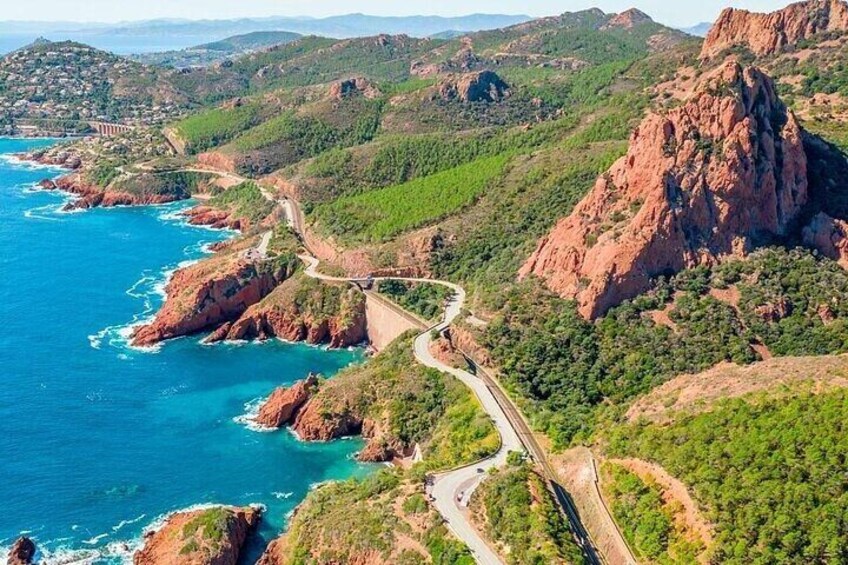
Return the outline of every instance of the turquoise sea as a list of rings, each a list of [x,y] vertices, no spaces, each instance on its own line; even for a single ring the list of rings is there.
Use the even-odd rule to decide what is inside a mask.
[[[261,533],[269,539],[284,527],[287,515],[315,484],[369,472],[351,457],[361,444],[354,440],[323,444],[303,444],[288,432],[264,433],[252,431],[238,419],[277,386],[292,383],[314,370],[328,376],[361,358],[361,351],[338,351],[281,343],[203,346],[196,337],[171,341],[151,353],[129,348],[124,337],[131,325],[151,316],[160,303],[167,274],[181,263],[203,257],[205,246],[229,234],[184,225],[175,213],[189,204],[65,213],[59,211],[67,196],[35,190],[34,183],[59,171],[13,163],[7,155],[52,142],[0,139],[0,448],[0,547],[6,547],[22,532],[34,537],[48,563],[74,557],[82,563],[120,563],[128,559],[145,529],[169,512],[206,503],[262,504],[268,508]]]

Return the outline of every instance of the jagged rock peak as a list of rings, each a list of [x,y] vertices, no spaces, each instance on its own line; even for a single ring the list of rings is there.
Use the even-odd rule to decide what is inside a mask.
[[[509,86],[501,77],[491,70],[485,70],[449,77],[439,85],[439,95],[445,100],[458,99],[463,102],[497,102],[509,96]]]
[[[733,47],[745,47],[758,56],[772,55],[822,33],[848,31],[848,4],[842,0],[808,0],[790,5],[783,9],[772,13],[755,13],[740,9],[728,8],[723,11],[709,33],[702,48],[701,57],[705,59],[712,58]]]
[[[520,271],[521,278],[536,275],[561,296],[577,300],[580,312],[589,319],[602,315],[610,308],[649,289],[654,278],[703,264],[712,264],[729,255],[739,255],[773,239],[782,237],[808,201],[807,162],[800,125],[779,99],[773,81],[758,69],[728,62],[706,76],[689,102],[664,114],[650,113],[631,136],[628,153],[599,178],[590,193],[541,242]]]
[[[356,77],[348,79],[342,80],[336,82],[331,85],[329,93],[330,97],[340,100],[347,97],[358,95],[362,95],[370,99],[378,98],[381,94],[379,90],[368,80],[362,77]]]
[[[614,15],[606,25],[604,25],[602,29],[620,28],[631,29],[636,26],[645,23],[652,23],[653,19],[648,15],[634,7],[619,14]]]

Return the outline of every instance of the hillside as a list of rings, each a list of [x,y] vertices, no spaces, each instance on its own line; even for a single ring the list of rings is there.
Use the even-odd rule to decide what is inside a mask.
[[[715,401],[706,412],[697,408],[663,425],[643,422],[618,426],[609,431],[607,453],[615,458],[628,457],[661,465],[661,469],[680,479],[694,498],[702,514],[711,522],[716,534],[709,548],[711,562],[748,563],[755,559],[773,563],[840,562],[846,559],[843,541],[847,533],[840,517],[845,512],[840,459],[846,440],[843,428],[847,398],[844,388],[819,389],[801,373],[794,382],[783,381],[762,392]],[[663,490],[633,475],[630,480],[644,483],[639,505],[632,509],[632,522],[623,522],[626,528],[638,528],[643,535],[636,547],[659,561],[669,558],[668,534],[674,520],[655,520],[650,517],[665,514],[661,496],[647,494]],[[844,375],[843,359],[833,377]],[[613,505],[624,502],[614,494]],[[804,362],[815,367],[818,362],[808,359]],[[756,375],[756,367],[748,374]]]
[[[172,85],[165,73],[87,46],[72,42],[57,43],[42,41],[5,56],[0,62],[0,125],[30,125],[41,126],[44,122],[86,130],[85,122],[92,121],[110,122],[132,125],[153,125],[160,124],[187,110],[190,104],[190,98]]]

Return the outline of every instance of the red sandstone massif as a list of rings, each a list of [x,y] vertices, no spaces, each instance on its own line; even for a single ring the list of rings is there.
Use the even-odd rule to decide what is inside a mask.
[[[580,313],[589,319],[602,315],[610,308],[651,288],[653,279],[699,265],[711,265],[730,255],[741,256],[759,245],[792,237],[811,199],[804,134],[792,112],[779,100],[773,81],[759,70],[730,60],[704,78],[691,100],[665,113],[650,112],[632,135],[628,152],[598,179],[592,191],[541,242],[520,271],[520,276],[538,275],[557,294],[578,300]],[[822,244],[828,254],[839,259],[846,249],[841,229],[823,217],[806,227],[806,241]]]
[[[781,10],[771,13],[754,13],[744,10],[729,8],[724,10],[706,38],[701,54],[702,58],[711,58],[732,47],[745,47],[758,56],[774,55],[785,48],[795,46],[802,41],[823,33],[848,31],[848,6],[841,0],[813,0],[793,4]]]

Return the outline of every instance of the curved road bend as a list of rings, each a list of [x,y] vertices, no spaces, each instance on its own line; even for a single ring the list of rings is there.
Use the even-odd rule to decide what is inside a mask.
[[[483,539],[471,523],[467,507],[471,495],[490,469],[503,466],[510,451],[524,452],[526,445],[531,455],[542,467],[560,504],[565,510],[573,530],[579,541],[590,564],[594,565],[602,563],[567,494],[556,482],[554,473],[524,418],[497,382],[473,363],[480,376],[446,365],[434,357],[430,351],[433,329],[440,333],[447,329],[461,313],[466,299],[465,288],[443,280],[397,277],[375,277],[373,281],[392,280],[437,284],[451,289],[455,293],[447,304],[441,323],[429,328],[419,320],[409,317],[424,330],[414,341],[414,354],[417,361],[423,365],[452,375],[472,390],[493,422],[501,438],[500,449],[492,456],[475,464],[436,475],[431,492],[435,506],[455,535],[466,543],[478,563],[482,565],[498,565],[504,563]],[[286,198],[278,199],[260,185],[261,192],[266,199],[284,207],[289,225],[302,239],[302,214],[296,201]],[[324,275],[316,271],[320,260],[310,255],[299,256],[306,264],[305,274],[313,278],[330,282],[355,283],[363,281],[356,279]],[[264,233],[258,249],[260,255],[265,256],[272,232]],[[374,293],[370,293],[407,317],[408,313]],[[196,172],[218,172],[195,168]],[[233,178],[245,179],[237,175],[224,174]]]
[[[475,464],[436,475],[431,491],[437,509],[457,537],[465,542],[480,565],[491,565],[502,564],[501,560],[483,539],[472,525],[468,515],[467,506],[470,495],[491,468],[503,466],[510,451],[523,451],[523,446],[508,417],[494,397],[485,382],[465,371],[448,366],[436,359],[430,352],[433,330],[444,331],[460,315],[467,295],[463,288],[451,283],[429,279],[378,277],[374,281],[397,280],[438,284],[454,290],[454,296],[448,303],[441,323],[431,328],[425,327],[423,332],[414,340],[414,352],[416,360],[423,365],[452,375],[461,381],[473,391],[492,420],[501,437],[501,445],[495,455]],[[300,258],[307,264],[306,272],[307,276],[330,282],[362,282],[355,279],[327,276],[317,272],[319,260],[311,256],[301,254]]]

